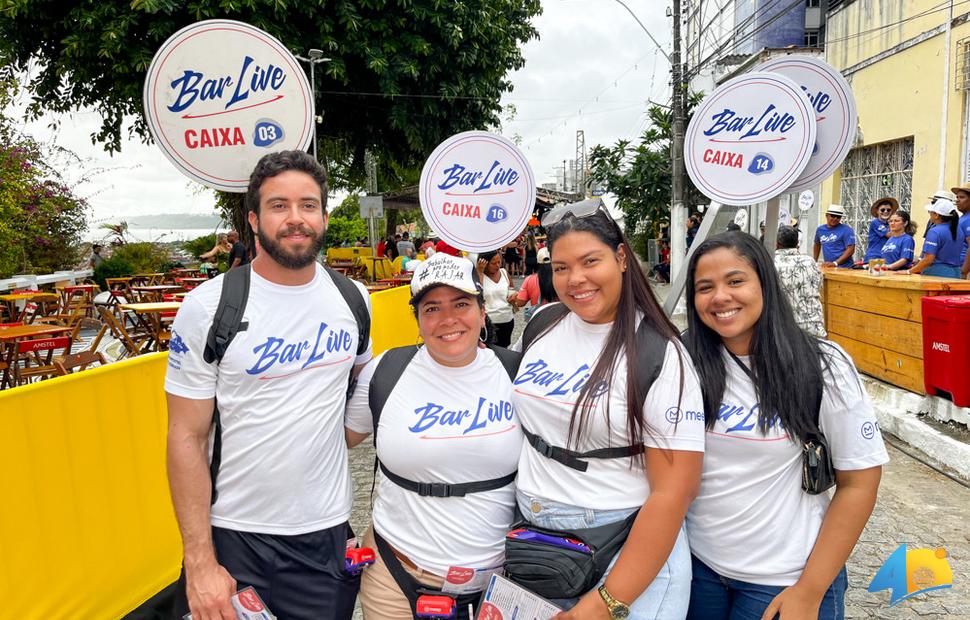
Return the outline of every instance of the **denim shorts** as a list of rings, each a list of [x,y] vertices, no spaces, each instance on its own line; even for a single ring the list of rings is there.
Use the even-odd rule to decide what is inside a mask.
[[[630,620],[682,620],[686,615],[690,597],[691,569],[689,548],[683,525],[671,553],[650,585],[630,606]],[[519,509],[527,520],[537,526],[558,530],[565,530],[595,527],[623,520],[637,509],[597,510],[563,504],[529,496],[518,490],[516,495]],[[553,603],[568,610],[577,603],[578,599],[553,599]],[[618,555],[611,560],[610,569],[617,559]],[[605,576],[596,586],[603,585]]]
[[[922,275],[961,279],[960,267],[956,266],[944,264],[937,262],[935,262],[923,271]]]
[[[721,576],[697,558],[692,556],[693,579],[690,596],[689,620],[759,620],[773,599],[787,587],[754,584]],[[824,596],[820,606],[818,616],[819,620],[844,620],[844,600],[847,587],[847,576],[844,566]]]

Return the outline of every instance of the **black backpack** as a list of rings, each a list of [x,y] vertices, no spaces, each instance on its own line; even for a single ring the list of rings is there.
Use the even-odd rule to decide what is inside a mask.
[[[375,369],[369,388],[368,400],[373,422],[373,440],[376,447],[377,431],[382,411],[391,393],[403,374],[407,366],[419,349],[418,345],[411,345],[387,350]],[[375,473],[379,467],[383,474],[398,486],[422,496],[443,497],[460,497],[470,493],[489,491],[506,486],[515,479],[516,471],[502,477],[489,480],[455,484],[414,482],[389,471],[375,456]],[[499,347],[489,346],[503,366],[511,380],[515,379],[521,354]]]
[[[207,337],[203,358],[206,362],[219,364],[237,333],[248,329],[248,323],[243,321],[244,312],[248,301],[251,277],[251,262],[224,273],[220,299]],[[370,314],[361,292],[351,280],[327,266],[323,266],[354,315],[358,327],[359,335],[357,356],[367,351],[370,337]],[[222,429],[217,402],[213,412],[213,423],[215,427],[210,466],[211,489],[211,504],[215,503],[217,499],[216,480],[221,461]],[[347,395],[353,390],[353,380],[351,377]]]
[[[597,449],[584,452],[578,452],[562,447],[551,445],[542,438],[522,426],[523,433],[531,446],[541,454],[573,469],[584,472],[588,469],[588,463],[582,459],[596,458],[601,459],[625,458],[643,453],[645,446],[640,443],[622,447]],[[660,374],[667,348],[668,340],[656,332],[646,321],[642,321],[635,335],[638,366],[638,377],[640,392],[645,398],[650,388]],[[560,302],[549,304],[534,314],[525,327],[521,340],[523,354],[539,338],[545,335],[571,311]]]

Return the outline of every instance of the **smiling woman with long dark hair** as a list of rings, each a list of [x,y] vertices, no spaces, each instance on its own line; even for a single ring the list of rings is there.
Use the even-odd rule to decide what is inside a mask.
[[[749,617],[843,618],[846,583],[844,564],[874,508],[882,465],[888,461],[875,415],[852,361],[836,344],[813,337],[798,327],[767,251],[756,239],[742,232],[718,234],[702,243],[691,258],[687,271],[688,329],[684,339],[701,379],[707,437],[701,488],[687,515],[693,574],[689,618],[708,620]],[[833,497],[804,482],[803,446],[826,442],[834,469],[835,492]],[[815,480],[818,468],[809,468]]]
[[[628,242],[599,199],[554,208],[543,218],[551,254],[553,283],[561,303],[544,304],[533,316],[522,339],[524,350],[513,396],[527,442],[519,463],[517,502],[526,525],[557,532],[567,539],[595,528],[608,528],[615,548],[602,552],[604,563],[585,580],[560,582],[540,592],[568,609],[560,618],[594,619],[623,618],[683,618],[689,595],[689,553],[682,527],[684,515],[696,491],[703,457],[702,405],[696,376],[674,328],[659,306]],[[516,580],[513,559],[507,555],[507,571]],[[518,581],[529,587],[529,570]]]

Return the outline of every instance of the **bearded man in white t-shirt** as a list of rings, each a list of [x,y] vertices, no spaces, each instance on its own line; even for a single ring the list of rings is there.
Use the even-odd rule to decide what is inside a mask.
[[[371,358],[370,342],[359,347],[360,333],[353,313],[328,272],[314,261],[324,241],[327,224],[325,172],[314,159],[302,151],[287,151],[263,156],[252,174],[246,198],[250,224],[260,240],[261,251],[251,264],[250,287],[240,329],[219,361],[207,363],[202,355],[222,290],[222,275],[188,293],[175,319],[165,386],[169,407],[168,472],[173,502],[183,541],[184,562],[177,593],[176,618],[191,610],[194,620],[236,619],[229,597],[246,586],[253,586],[271,611],[280,618],[351,619],[360,579],[344,572],[345,548],[352,535],[349,524],[352,494],[343,429],[343,415],[349,376]],[[221,454],[214,476],[210,473],[211,437],[220,432]],[[358,285],[364,304],[368,304],[366,291]]]

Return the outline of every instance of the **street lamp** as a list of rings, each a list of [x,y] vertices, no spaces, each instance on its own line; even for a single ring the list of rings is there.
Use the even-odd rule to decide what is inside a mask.
[[[308,50],[308,57],[304,57],[295,55],[298,60],[308,63],[310,67],[311,79],[311,89],[314,105],[314,114],[315,116],[313,126],[313,153],[314,159],[318,161],[317,152],[317,126],[319,117],[316,114],[315,105],[316,101],[315,78],[315,65],[333,60],[328,57],[324,57],[322,50],[316,48]]]

